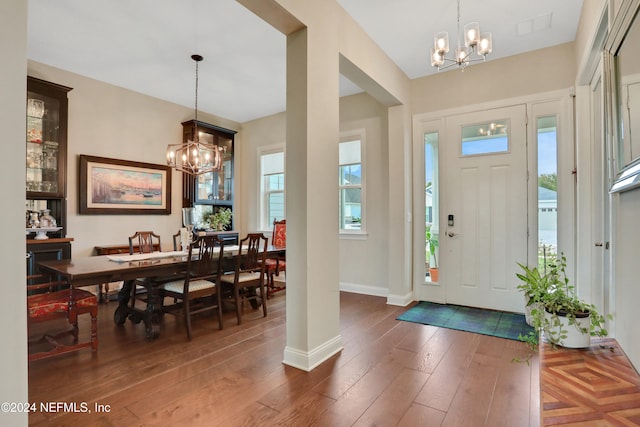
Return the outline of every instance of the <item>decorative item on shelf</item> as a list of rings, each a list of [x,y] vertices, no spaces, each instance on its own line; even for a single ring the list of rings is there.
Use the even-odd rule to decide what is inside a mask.
[[[613,318],[610,314],[606,316],[600,314],[596,306],[579,299],[574,286],[569,284],[569,280],[566,275],[566,258],[562,253],[559,258],[548,265],[546,271],[540,271],[538,267],[531,268],[518,263],[523,272],[515,274],[522,282],[518,287],[524,294],[527,307],[531,307],[528,320],[534,330],[525,336],[520,336],[521,340],[529,344],[533,349],[537,348],[541,336],[551,345],[572,348],[581,348],[589,346],[591,336],[603,337],[607,335],[606,320]]]
[[[198,95],[198,63],[204,59],[201,55],[194,54],[190,57],[196,62],[195,85],[195,119],[193,122],[193,140],[188,140],[187,143],[179,144],[170,144],[167,148],[167,164],[173,168],[182,172],[192,175],[199,175],[220,170],[222,166],[222,156],[218,146],[211,144],[200,142],[197,126],[198,108],[197,109]]]
[[[481,34],[478,22],[472,22],[464,26],[464,48],[462,47],[461,42],[460,7],[460,0],[457,0],[457,46],[454,59],[447,58],[446,55],[449,51],[449,41],[448,32],[444,31],[437,33],[434,37],[434,45],[431,49],[431,65],[440,71],[455,65],[464,70],[471,62],[482,61],[486,61],[486,56],[492,52],[492,37],[491,33],[485,33]],[[471,58],[474,53],[479,57],[477,58]]]
[[[208,217],[207,219],[209,223],[211,228],[216,231],[224,231],[226,227],[230,225],[233,213],[232,213],[231,209],[225,208],[221,208],[213,213],[207,213]]]
[[[50,214],[50,209],[45,209],[41,212],[40,219],[40,226],[43,228],[57,227],[57,222],[55,218]]]
[[[30,98],[27,102],[27,116],[37,118],[41,119],[45,113],[45,102],[39,99]]]

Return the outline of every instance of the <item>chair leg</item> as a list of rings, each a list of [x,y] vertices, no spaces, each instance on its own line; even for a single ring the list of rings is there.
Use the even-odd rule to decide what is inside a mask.
[[[239,288],[237,284],[234,284],[233,289],[236,308],[237,322],[239,326],[241,323],[241,301],[239,293]]]
[[[260,286],[260,294],[262,301],[263,313],[263,317],[267,317],[267,302],[266,304],[267,296],[268,291],[267,293],[266,287],[264,281],[261,281]]]
[[[218,288],[215,296],[217,301],[217,318],[218,316],[219,329],[221,330],[223,329],[222,308],[222,293],[220,288]]]
[[[189,312],[190,308],[189,305],[189,301],[186,297],[183,301],[183,305],[185,320],[188,340],[191,341],[191,317]]]
[[[97,306],[92,308],[90,312],[91,320],[91,341],[92,351],[95,352],[98,350],[97,322],[98,310]]]

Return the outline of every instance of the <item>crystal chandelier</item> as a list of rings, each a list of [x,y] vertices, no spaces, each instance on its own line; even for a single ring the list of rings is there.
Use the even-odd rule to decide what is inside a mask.
[[[462,47],[461,42],[460,7],[460,0],[457,0],[457,27],[458,37],[454,60],[445,56],[449,51],[449,41],[448,32],[445,31],[437,33],[434,37],[434,45],[431,49],[431,65],[440,71],[456,65],[463,70],[466,67],[472,62],[485,60],[487,55],[492,52],[492,38],[491,33],[480,34],[479,24],[476,22],[472,22],[464,26],[464,47]],[[478,57],[472,57],[473,54]]]
[[[190,57],[196,62],[195,85],[195,116],[193,134],[193,139],[181,144],[170,144],[167,148],[167,164],[175,169],[191,175],[197,175],[220,170],[222,165],[222,158],[219,147],[215,145],[203,143],[199,141],[199,136],[197,127],[198,123],[198,63],[203,60],[202,56],[195,54]]]

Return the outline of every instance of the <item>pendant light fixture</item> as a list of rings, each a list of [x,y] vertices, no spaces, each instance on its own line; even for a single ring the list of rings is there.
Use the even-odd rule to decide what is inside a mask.
[[[183,144],[170,144],[167,148],[167,164],[173,168],[182,172],[192,175],[198,175],[210,172],[219,171],[222,165],[222,158],[219,146],[200,142],[198,130],[198,81],[199,83],[198,65],[204,58],[200,55],[195,54],[190,57],[195,61],[196,66],[195,77],[195,114],[192,139]]]
[[[464,48],[461,44],[460,0],[457,0],[457,46],[454,59],[445,57],[449,50],[449,41],[448,32],[445,31],[437,33],[434,37],[434,44],[431,50],[431,65],[440,71],[451,67],[455,65],[462,69],[466,67],[472,62],[486,60],[486,56],[492,52],[492,37],[491,33],[487,33],[481,34],[478,22],[472,22],[464,26]],[[474,53],[476,57],[473,57]]]

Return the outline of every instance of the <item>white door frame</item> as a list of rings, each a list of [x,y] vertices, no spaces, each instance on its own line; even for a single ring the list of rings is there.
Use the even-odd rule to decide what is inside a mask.
[[[559,141],[572,142],[562,146],[558,154],[559,174],[573,176],[574,165],[572,96],[574,88],[568,88],[563,90],[559,90],[489,102],[433,112],[414,115],[412,119],[413,137],[412,143],[413,161],[413,217],[417,219],[424,215],[424,137],[425,132],[438,131],[443,136],[444,120],[448,116],[526,103],[529,117],[533,114],[533,105],[557,101],[559,110],[558,115]],[[424,268],[424,221],[413,221],[413,288],[414,300],[445,302],[445,294],[441,283],[435,286],[425,281]],[[569,261],[569,269],[575,269],[575,192],[572,181],[566,177],[563,181],[563,189],[562,202],[563,210],[558,212],[558,227],[568,228],[559,237],[559,250],[563,251]],[[537,222],[532,220],[537,217],[537,204],[529,203],[530,211],[528,222],[529,234],[537,233]],[[529,262],[535,266],[537,250],[537,239],[529,238],[530,245],[535,245],[536,251],[529,250]],[[446,167],[439,166],[439,180],[443,189],[446,184]],[[440,258],[447,255],[447,239],[440,239]],[[446,206],[440,205],[440,224],[446,224]],[[531,185],[531,178],[529,186],[535,188],[534,193],[528,195],[537,201],[537,179]],[[536,144],[529,144],[529,150],[536,150]],[[529,159],[536,158],[535,151],[533,156],[529,153]],[[529,171],[536,170],[529,164]],[[529,133],[533,129],[529,125]]]

